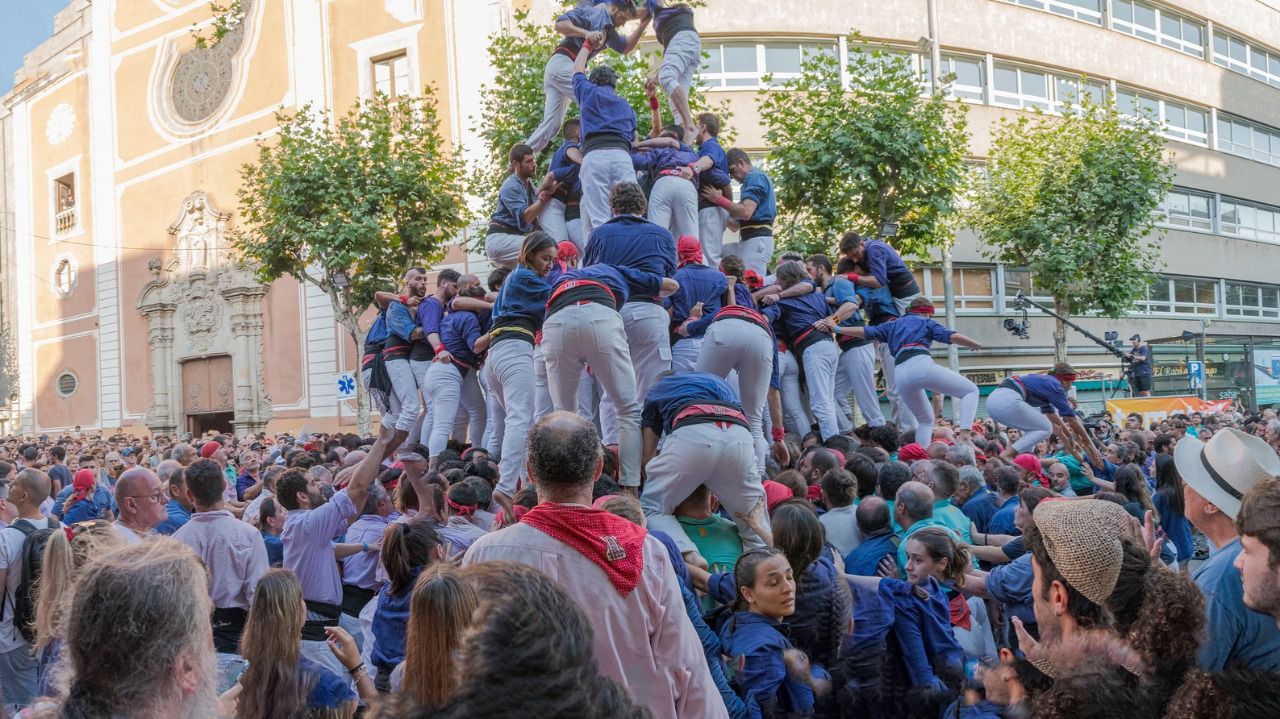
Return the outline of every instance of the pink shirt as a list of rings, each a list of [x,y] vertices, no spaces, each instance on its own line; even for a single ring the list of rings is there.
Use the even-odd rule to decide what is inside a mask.
[[[249,525],[235,518],[229,510],[192,513],[191,519],[173,534],[173,538],[192,548],[206,566],[209,576],[209,593],[214,607],[223,609],[236,608],[249,610],[257,583],[270,568],[264,543],[259,532]]]
[[[664,546],[650,535],[644,541],[644,568],[639,585],[626,597],[621,597],[598,567],[574,549],[532,527],[519,523],[479,538],[464,555],[463,566],[489,561],[509,561],[534,567],[557,581],[586,615],[594,630],[594,655],[601,673],[628,689],[634,701],[649,708],[655,718],[727,719],[728,714],[710,674],[697,633],[687,617],[677,579]]]

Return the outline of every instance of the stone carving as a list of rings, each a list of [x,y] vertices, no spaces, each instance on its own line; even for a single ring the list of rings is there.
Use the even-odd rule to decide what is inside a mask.
[[[182,121],[189,123],[199,123],[208,119],[222,106],[230,91],[234,80],[235,60],[244,43],[246,29],[250,22],[250,13],[254,0],[242,0],[243,21],[230,30],[221,40],[211,47],[196,47],[182,54],[175,65],[170,86],[170,98],[175,112]]]
[[[180,282],[182,289],[181,315],[185,325],[186,335],[195,350],[199,352],[207,352],[221,324],[222,312],[222,300],[210,288],[203,272],[198,271]]]
[[[229,243],[225,241],[226,226],[232,214],[216,209],[203,191],[192,193],[185,201],[181,211],[169,228],[169,234],[175,236],[176,252],[181,272],[188,273],[224,266],[233,262],[232,253]]]

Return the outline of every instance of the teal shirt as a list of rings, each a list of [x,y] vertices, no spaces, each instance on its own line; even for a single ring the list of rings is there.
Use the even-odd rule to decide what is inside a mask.
[[[906,580],[907,552],[908,539],[917,531],[930,527],[938,527],[943,529],[955,539],[964,541],[956,530],[939,520],[938,514],[933,517],[916,522],[902,535],[902,539],[898,547],[898,561],[900,578]],[[971,564],[977,569],[976,557]],[[964,518],[963,513],[959,515]]]
[[[704,520],[683,516],[675,517],[699,553],[708,563],[712,573],[724,572],[732,573],[738,558],[742,552],[741,540],[735,523],[714,514]]]
[[[935,501],[933,512],[933,519],[942,525],[951,529],[967,544],[971,544],[971,520],[964,514],[962,510],[954,506],[948,498]]]

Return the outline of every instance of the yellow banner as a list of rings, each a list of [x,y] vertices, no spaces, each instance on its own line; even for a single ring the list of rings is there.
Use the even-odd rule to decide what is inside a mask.
[[[1142,416],[1142,428],[1148,428],[1151,422],[1157,422],[1175,414],[1189,414],[1193,412],[1212,413],[1229,411],[1231,404],[1230,400],[1216,401],[1206,401],[1194,396],[1163,396],[1155,397],[1132,398],[1107,400],[1105,406],[1107,413],[1111,415],[1116,425],[1123,426],[1125,417],[1131,413],[1136,413]]]

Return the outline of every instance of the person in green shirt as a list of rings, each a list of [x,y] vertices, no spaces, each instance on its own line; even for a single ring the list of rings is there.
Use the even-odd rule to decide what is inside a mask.
[[[712,573],[732,572],[739,556],[742,552],[742,544],[735,522],[716,514],[716,501],[707,485],[700,485],[691,495],[675,508],[673,513],[700,556],[708,563],[707,570]]]
[[[953,530],[965,544],[971,544],[971,521],[960,508],[955,506],[951,500],[960,483],[958,470],[952,463],[942,460],[932,460],[928,478],[932,485],[935,497],[933,505],[933,519],[938,523]]]
[[[939,527],[960,542],[959,533],[939,520],[934,515],[935,496],[929,486],[920,482],[912,481],[904,484],[897,492],[894,510],[895,518],[903,529],[899,534],[901,541],[898,548],[898,566],[900,578],[905,578],[907,540],[916,532],[928,527]]]

